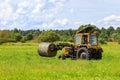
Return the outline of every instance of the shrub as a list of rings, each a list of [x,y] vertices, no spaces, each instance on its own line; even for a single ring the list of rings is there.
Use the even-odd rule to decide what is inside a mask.
[[[118,43],[119,45],[120,43],[120,37],[119,35],[117,39]]]
[[[107,44],[107,41],[103,39],[100,38],[99,41],[100,44]]]
[[[1,31],[0,32],[0,43],[4,43],[9,41],[8,40],[10,37],[10,32],[7,30],[3,30]]]
[[[11,38],[7,40],[9,41],[7,42],[16,42],[16,40]]]
[[[61,39],[61,41],[69,42],[73,42],[73,40],[72,36],[63,36]]]
[[[23,43],[25,43],[27,40],[26,36],[23,36],[21,40],[19,40]]]
[[[51,30],[49,31],[44,31],[40,34],[38,38],[38,42],[52,42],[56,41],[60,39],[60,36],[55,32]]]
[[[120,38],[118,41],[118,44],[120,44]]]

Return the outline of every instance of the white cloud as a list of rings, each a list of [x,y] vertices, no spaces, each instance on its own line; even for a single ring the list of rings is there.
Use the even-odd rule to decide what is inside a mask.
[[[54,3],[57,1],[55,0],[48,0],[49,2]]]
[[[18,2],[18,7],[16,13],[21,14],[27,14],[29,11],[32,5],[29,1],[24,1],[19,3]]]
[[[32,13],[37,13],[41,11],[41,8],[46,4],[42,3],[40,3],[36,5],[34,11],[33,9]]]
[[[76,28],[83,24],[86,24],[92,22],[92,19],[94,22],[91,24],[94,24],[102,26],[102,27],[112,25],[116,26],[120,25],[120,15],[112,15],[104,17],[102,18],[104,19],[99,20],[96,22],[95,22],[98,18],[100,18],[108,13],[110,13],[110,14],[115,12],[116,14],[117,12],[114,11],[117,10],[119,11],[118,7],[114,8],[115,10],[110,11],[110,9],[109,8],[105,8],[105,10],[100,6],[97,6],[96,3],[93,7],[91,4],[86,6],[82,5],[85,1],[86,4],[86,1],[68,0],[13,0],[0,0],[0,29],[8,29],[18,28],[27,29],[33,29],[37,28],[41,29],[45,28],[44,29],[64,28],[63,27],[68,29],[69,28],[73,28],[73,30],[76,26]],[[89,2],[90,1],[87,1],[87,5]],[[96,7],[96,8],[94,7],[95,5]],[[108,11],[104,11],[106,10],[108,10]],[[105,7],[104,4],[103,6]],[[101,8],[103,9],[98,9]],[[85,14],[88,13],[90,14]],[[90,18],[88,17],[91,16]],[[111,7],[112,9],[112,5]],[[93,16],[93,20],[92,18]],[[64,27],[65,26],[67,27]]]
[[[103,19],[103,20],[107,22],[107,21],[116,20],[116,21],[120,20],[120,16],[112,15],[110,16],[108,16]]]
[[[59,26],[59,25],[62,26],[66,25],[68,23],[68,19],[64,18],[64,17],[60,19],[59,20],[57,16],[60,14],[58,12],[60,8],[62,8],[65,3],[68,0],[58,0],[60,1],[56,0],[14,0],[16,1],[10,0],[4,0],[0,2],[0,26],[1,26],[0,28],[1,30],[4,25],[4,29],[11,29],[16,28],[25,29],[40,28],[38,29],[47,28],[51,28],[51,27],[53,28]]]
[[[0,24],[5,25],[8,23],[5,21],[1,21]]]
[[[48,24],[48,27],[51,28],[58,27],[62,27],[66,25],[67,23],[68,25],[68,19],[64,18],[65,19],[60,19],[62,20],[58,19],[54,20],[52,23]]]
[[[120,21],[120,16],[112,15],[110,16],[105,17],[102,19],[97,21],[99,24],[99,22],[103,22],[116,21]]]
[[[48,14],[45,16],[47,20],[48,19],[55,17],[54,16],[53,14]]]
[[[64,18],[65,19],[58,19],[54,20],[50,23],[44,23],[40,25],[36,25],[38,29],[39,28],[41,27],[43,29],[60,29],[67,28],[67,26],[65,26],[69,23],[68,19]]]
[[[114,26],[115,28],[119,26],[120,24],[120,15],[112,15],[105,17],[102,19],[97,21],[96,24],[100,25],[104,25],[105,26],[101,26],[104,27],[108,28],[110,26]]]
[[[44,23],[44,25],[43,23],[40,27],[46,28],[47,26],[48,28],[48,25]]]
[[[66,25],[68,23],[68,19],[64,18],[66,19],[60,20],[56,20],[56,22],[62,25]]]
[[[22,8],[20,7],[29,7],[31,3],[27,1],[24,1],[20,3],[19,2],[18,7]]]
[[[7,1],[1,2],[0,5],[0,18],[4,20],[6,20],[10,19],[10,16],[12,16],[13,10],[11,6],[12,5],[7,4],[9,3],[8,0]]]
[[[74,9],[72,7],[70,10],[70,13],[74,13]]]

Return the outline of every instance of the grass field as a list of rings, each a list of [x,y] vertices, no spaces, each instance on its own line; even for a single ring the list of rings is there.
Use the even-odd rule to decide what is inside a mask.
[[[57,58],[60,53],[62,53],[62,51],[59,51],[56,57],[50,58],[40,57],[37,52],[38,44],[23,44],[17,43],[19,44],[6,44],[0,45],[0,80],[120,80],[120,45],[119,45],[115,43],[110,43],[106,45],[102,45],[103,50],[104,48],[103,59],[101,60],[92,60],[88,61],[82,60],[74,60],[68,59],[64,60],[60,60]]]

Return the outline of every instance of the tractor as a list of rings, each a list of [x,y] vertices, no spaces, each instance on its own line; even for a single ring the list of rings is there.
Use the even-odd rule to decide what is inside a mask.
[[[67,58],[76,59],[90,60],[93,59],[99,60],[97,59],[102,59],[102,54],[103,50],[98,44],[98,36],[100,36],[96,33],[93,33],[94,27],[87,27],[77,32],[74,36],[74,44],[63,43],[59,43],[55,45],[55,44],[47,42],[44,42],[40,43],[38,50],[39,55],[41,56],[48,57],[54,57],[57,53],[58,50],[62,50],[64,48],[65,50],[66,51],[57,58],[64,60]]]

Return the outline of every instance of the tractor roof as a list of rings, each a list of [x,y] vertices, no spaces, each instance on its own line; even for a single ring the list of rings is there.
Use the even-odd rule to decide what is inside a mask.
[[[94,29],[96,27],[94,27],[88,26],[90,27],[85,27],[77,32],[78,33],[91,33]]]

